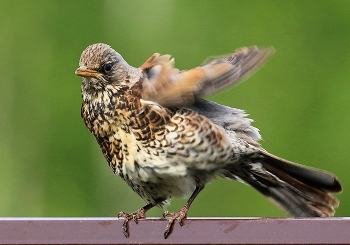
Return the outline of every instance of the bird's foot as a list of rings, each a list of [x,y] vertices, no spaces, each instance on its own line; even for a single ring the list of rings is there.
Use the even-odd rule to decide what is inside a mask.
[[[166,239],[169,235],[172,229],[174,222],[177,221],[180,225],[181,227],[183,224],[183,218],[184,220],[187,216],[187,213],[189,208],[186,205],[177,212],[173,212],[165,211],[163,215],[164,219],[167,216],[172,216],[168,219],[169,221],[164,233],[164,238]]]
[[[128,238],[129,236],[128,227],[128,223],[131,219],[135,221],[136,225],[138,223],[138,219],[146,218],[146,214],[145,216],[146,210],[143,208],[141,208],[136,211],[132,213],[128,214],[124,212],[119,212],[118,214],[118,218],[120,217],[124,217],[124,221],[122,226],[122,230],[125,237]]]

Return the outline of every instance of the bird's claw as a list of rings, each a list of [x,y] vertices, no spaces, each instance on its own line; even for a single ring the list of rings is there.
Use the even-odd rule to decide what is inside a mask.
[[[165,230],[164,235],[165,240],[169,235],[171,232],[174,222],[177,221],[181,227],[182,225],[183,227],[183,218],[184,220],[187,216],[188,208],[186,207],[184,207],[177,212],[173,212],[165,211],[163,214],[164,219],[167,216],[171,216],[168,220],[168,224]]]
[[[138,223],[138,219],[141,219],[146,217],[145,214],[145,210],[142,208],[132,213],[128,214],[124,212],[119,212],[118,214],[118,218],[120,217],[124,217],[124,221],[122,225],[122,231],[125,237],[127,238],[129,237],[128,226],[128,222],[132,219],[134,220],[137,225]]]

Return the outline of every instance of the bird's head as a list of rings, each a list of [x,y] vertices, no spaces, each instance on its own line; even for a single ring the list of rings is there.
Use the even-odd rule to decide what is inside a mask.
[[[79,67],[74,73],[82,77],[82,92],[90,94],[92,93],[108,91],[117,92],[121,90],[129,89],[132,86],[139,80],[141,72],[138,68],[131,67],[123,58],[123,57],[108,45],[102,43],[98,43],[89,46],[84,50],[80,58]]]

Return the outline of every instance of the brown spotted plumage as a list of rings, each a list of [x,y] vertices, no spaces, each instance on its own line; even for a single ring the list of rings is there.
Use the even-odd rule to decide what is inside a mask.
[[[175,221],[182,223],[192,202],[205,185],[218,176],[245,182],[249,184],[293,216],[318,216],[323,217],[332,216],[339,201],[329,193],[341,192],[341,185],[333,174],[286,161],[266,152],[258,142],[260,135],[257,129],[251,125],[252,120],[247,118],[244,111],[224,106],[199,98],[224,89],[245,79],[259,68],[274,51],[272,47],[266,48],[251,47],[238,49],[235,53],[220,57],[212,58],[199,67],[186,71],[179,71],[173,67],[174,60],[168,55],[153,54],[140,68],[131,67],[115,50],[105,44],[100,43],[89,46],[82,54],[76,74],[82,77],[82,117],[88,129],[96,138],[109,165],[115,174],[119,175],[132,189],[144,199],[147,204],[130,215],[120,211],[119,216],[124,216],[123,233],[128,236],[127,223],[131,219],[145,218],[146,211],[155,206],[164,207],[171,197],[182,198],[192,193],[184,207],[178,212],[164,212],[165,216],[171,216],[164,235],[168,236]]]

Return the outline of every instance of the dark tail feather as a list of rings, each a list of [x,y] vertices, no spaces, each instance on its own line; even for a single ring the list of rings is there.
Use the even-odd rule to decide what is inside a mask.
[[[291,215],[297,217],[328,217],[334,215],[334,208],[338,207],[339,201],[329,193],[338,193],[342,191],[341,185],[337,179],[333,174],[320,170],[308,167],[284,160],[268,153],[263,152],[263,158],[258,160],[241,170],[243,174],[239,177],[245,181],[287,212]]]

